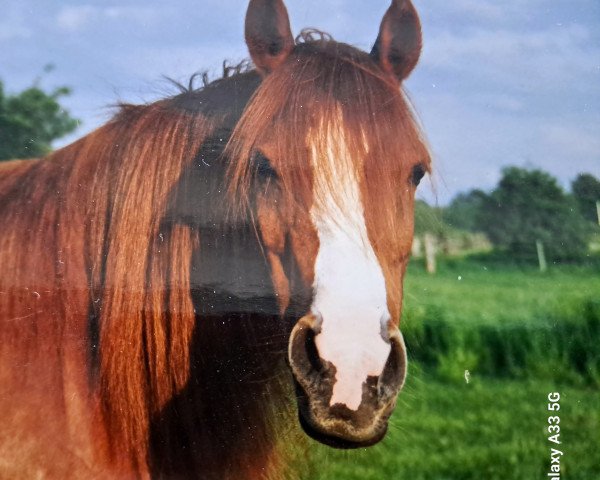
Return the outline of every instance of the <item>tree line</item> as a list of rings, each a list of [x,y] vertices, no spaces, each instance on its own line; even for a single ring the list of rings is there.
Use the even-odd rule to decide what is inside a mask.
[[[447,207],[439,209],[440,225],[465,231],[485,233],[497,250],[518,259],[529,259],[537,257],[536,244],[540,241],[551,261],[570,261],[585,258],[589,253],[590,238],[599,233],[597,204],[600,200],[600,180],[588,173],[581,173],[572,181],[570,191],[565,191],[554,177],[541,169],[527,169],[512,166],[503,169],[501,179],[493,190],[487,192],[477,189],[458,194]],[[422,230],[430,227],[416,223]]]

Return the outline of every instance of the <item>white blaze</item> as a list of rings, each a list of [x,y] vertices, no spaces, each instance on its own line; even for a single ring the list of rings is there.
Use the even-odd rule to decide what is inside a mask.
[[[381,335],[383,322],[389,319],[384,275],[368,238],[359,186],[352,169],[340,167],[349,163],[334,157],[333,151],[345,152],[345,148],[335,148],[320,157],[313,151],[313,165],[315,174],[314,195],[320,200],[311,210],[312,219],[318,232],[320,243],[315,265],[314,298],[311,310],[322,317],[321,331],[314,340],[321,358],[332,363],[337,370],[330,405],[340,403],[355,411],[361,405],[362,387],[368,376],[379,376],[382,372],[391,349],[390,344],[384,341]],[[325,169],[335,174],[336,192],[320,177],[323,171],[318,162],[327,162]]]

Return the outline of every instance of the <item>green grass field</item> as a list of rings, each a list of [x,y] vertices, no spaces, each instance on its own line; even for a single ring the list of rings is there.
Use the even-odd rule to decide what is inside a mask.
[[[441,263],[437,275],[428,275],[421,266],[414,262],[409,268],[405,281],[404,309],[406,322],[410,321],[410,315],[416,315],[433,306],[444,310],[447,321],[465,323],[508,324],[538,322],[546,322],[561,312],[578,306],[587,299],[600,300],[600,269],[568,267],[551,268],[543,274],[534,268],[522,269],[515,267],[499,267],[493,264],[488,266],[485,262],[453,261],[445,264]]]
[[[548,392],[561,392],[561,449],[564,453],[561,463],[562,479],[578,479],[593,480],[600,477],[600,457],[598,453],[600,442],[600,394],[597,390],[563,387],[547,382],[476,379],[467,384],[451,384],[439,381],[425,374],[409,371],[410,376],[402,393],[386,439],[380,445],[359,451],[336,451],[317,446],[312,469],[306,478],[322,480],[344,479],[453,480],[479,479],[494,480],[547,478],[551,443],[547,441]]]
[[[482,262],[455,261],[440,265],[437,276],[426,275],[417,264],[411,265],[406,280],[403,325],[412,361],[406,386],[402,392],[386,438],[380,445],[359,451],[336,451],[311,442],[313,455],[310,469],[303,478],[322,480],[336,479],[407,479],[411,480],[514,479],[548,478],[551,443],[547,441],[548,393],[558,391],[561,395],[561,479],[593,480],[600,478],[600,300],[600,271],[594,268],[555,267],[543,275],[533,269],[488,267]],[[467,384],[464,374],[468,368],[470,376]]]

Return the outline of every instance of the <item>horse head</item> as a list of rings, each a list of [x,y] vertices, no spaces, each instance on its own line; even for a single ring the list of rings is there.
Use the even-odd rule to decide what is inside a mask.
[[[230,167],[230,193],[239,210],[250,211],[260,235],[281,314],[293,327],[288,342],[288,360],[296,388],[300,422],[307,433],[326,444],[348,448],[369,445],[382,439],[406,374],[406,351],[399,325],[402,302],[402,280],[409,256],[413,233],[414,194],[417,185],[430,166],[429,156],[400,85],[416,65],[421,49],[420,22],[410,0],[394,0],[383,18],[378,37],[370,54],[335,41],[317,31],[305,31],[294,41],[287,12],[282,0],[251,0],[247,14],[245,35],[251,57],[263,79],[235,128],[227,148],[232,161]]]

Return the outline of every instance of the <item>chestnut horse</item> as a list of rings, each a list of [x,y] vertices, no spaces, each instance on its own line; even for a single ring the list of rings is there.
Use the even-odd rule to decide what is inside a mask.
[[[418,61],[421,47],[420,23],[410,0],[393,0],[370,55],[313,30],[293,39],[286,10],[281,0],[250,0],[245,26],[246,41],[255,67],[149,105],[125,106],[107,125],[43,159],[4,164],[0,172],[0,478],[283,478],[286,467],[285,452],[301,430],[325,444],[345,448],[371,445],[382,439],[406,373],[405,347],[398,327],[402,300],[402,283],[412,240],[415,187],[430,167],[429,156],[400,85]]]

